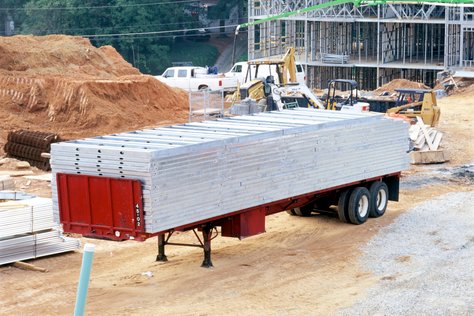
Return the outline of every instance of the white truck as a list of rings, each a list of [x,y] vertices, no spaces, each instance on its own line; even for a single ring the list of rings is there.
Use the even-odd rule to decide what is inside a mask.
[[[249,65],[247,62],[236,62],[231,70],[225,73],[224,74],[226,78],[234,78],[238,80],[240,84],[242,84],[250,80],[255,79],[256,65],[251,65],[251,69],[250,74],[251,78],[247,78],[248,69]],[[276,65],[260,65],[258,72],[258,77],[262,77],[264,78],[270,75],[274,76],[275,82],[277,84],[279,84],[278,77],[276,69]],[[296,72],[297,82],[301,84],[306,84],[306,76],[303,65],[299,63],[296,63]]]
[[[218,90],[222,89],[232,91],[236,89],[237,85],[237,78],[227,78],[221,74],[208,74],[208,69],[204,67],[184,66],[180,66],[178,67],[173,67],[167,68],[161,76],[155,76],[155,78],[168,85],[190,91],[197,91],[207,89],[214,90]]]

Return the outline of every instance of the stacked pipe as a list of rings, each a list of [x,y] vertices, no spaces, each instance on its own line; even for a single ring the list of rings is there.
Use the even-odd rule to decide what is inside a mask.
[[[49,158],[42,157],[42,153],[50,153],[51,143],[58,142],[59,138],[57,134],[24,130],[20,130],[18,131],[10,131],[7,138],[7,142],[4,148],[5,152],[11,157],[27,161],[33,166],[46,171],[51,169],[49,161]]]

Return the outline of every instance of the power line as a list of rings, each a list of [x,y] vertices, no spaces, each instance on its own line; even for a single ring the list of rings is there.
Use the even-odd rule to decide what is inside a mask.
[[[206,36],[206,34],[201,34],[203,35],[197,34],[191,34],[187,35],[159,35],[153,36],[154,35],[137,36],[132,38],[135,39],[155,39],[174,38],[184,38],[189,37]],[[119,37],[103,37],[95,39],[94,40],[98,41],[117,40],[125,40],[129,38],[123,38]],[[220,35],[224,34],[229,35],[233,35],[234,31],[230,32],[219,33]],[[249,33],[247,32],[249,31],[245,30],[241,32],[238,33]]]
[[[198,21],[190,21],[186,22],[182,22],[164,23],[141,24],[122,26],[110,26],[98,27],[76,28],[60,28],[48,29],[40,30],[44,33],[51,33],[67,31],[74,31],[95,30],[122,29],[142,27],[154,27],[158,26],[179,25],[186,25],[198,23]],[[239,21],[246,21],[246,18],[243,17],[238,19],[233,19]],[[211,19],[207,21],[215,22],[220,21],[220,19]],[[204,28],[209,28],[207,27],[201,27]],[[184,31],[188,29],[183,29]]]
[[[34,11],[57,10],[67,10],[90,9],[106,9],[111,8],[132,7],[153,6],[171,4],[180,4],[194,2],[199,2],[196,0],[179,0],[175,1],[155,2],[152,3],[132,4],[115,5],[93,6],[66,7],[30,7],[24,8],[26,7],[20,8],[0,8],[1,11]]]
[[[172,30],[162,31],[142,32],[126,33],[104,34],[97,34],[81,35],[77,35],[80,36],[90,38],[108,37],[125,36],[146,35],[164,34],[169,33],[173,33],[187,31],[197,31],[201,29],[203,29],[203,27],[199,27],[201,28],[187,29]],[[235,24],[233,25],[218,26],[212,27],[205,27],[205,29],[219,29],[223,27],[236,27],[239,25]]]

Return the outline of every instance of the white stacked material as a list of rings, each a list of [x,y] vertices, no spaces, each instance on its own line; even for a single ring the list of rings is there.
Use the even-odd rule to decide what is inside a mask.
[[[14,189],[14,183],[13,179],[9,176],[1,176],[0,174],[0,190],[9,190]]]
[[[0,203],[0,265],[22,260],[37,258],[43,256],[65,252],[74,250],[80,247],[80,243],[78,239],[63,237],[56,224],[53,219],[52,200],[45,198],[29,197],[19,192],[11,192],[3,191],[2,193],[8,198],[20,198],[19,200],[9,201]]]
[[[270,112],[205,122],[150,129],[55,144],[51,148],[53,176],[52,186],[55,215],[59,215],[55,174],[62,173],[100,176],[142,180],[143,190],[146,232],[153,233],[287,198],[356,181],[401,171],[408,167],[408,129],[405,122],[384,118],[382,114],[341,112],[298,108],[279,112]]]
[[[47,231],[30,234],[19,235],[8,239],[0,239],[0,265],[28,259],[32,259],[45,256],[72,251],[80,247],[80,241],[77,239],[64,237],[59,230],[56,228]]]
[[[417,117],[417,124],[410,126],[409,132],[410,138],[414,143],[415,150],[424,151],[434,151],[438,150],[440,144],[443,137],[443,133],[428,125],[425,125],[421,117]]]
[[[321,59],[323,63],[338,64],[347,64],[349,61],[349,57],[351,56],[344,54],[328,54],[324,53],[322,54],[321,55]]]
[[[16,235],[46,230],[52,228],[55,224],[53,219],[52,204],[52,199],[38,198],[31,198],[33,199],[15,201],[11,201],[0,203],[0,239]]]

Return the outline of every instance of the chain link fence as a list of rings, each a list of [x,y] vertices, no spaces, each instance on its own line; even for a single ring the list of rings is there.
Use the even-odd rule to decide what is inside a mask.
[[[208,89],[193,92],[189,92],[189,122],[208,120],[220,118],[224,117],[224,90],[218,90],[212,91]]]

